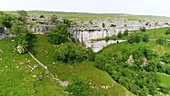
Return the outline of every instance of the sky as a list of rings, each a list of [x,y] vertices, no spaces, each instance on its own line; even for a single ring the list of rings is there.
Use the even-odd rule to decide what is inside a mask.
[[[124,13],[138,15],[149,15],[166,16],[170,17],[170,7],[169,9],[170,0],[0,0],[0,11],[4,11],[21,10],[27,10],[25,11],[32,10],[37,10],[52,11],[56,11],[75,12],[81,12],[100,13]]]

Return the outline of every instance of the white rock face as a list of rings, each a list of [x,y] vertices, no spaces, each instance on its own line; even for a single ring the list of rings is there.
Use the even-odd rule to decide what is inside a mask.
[[[169,22],[165,22],[145,21],[146,22],[138,21],[128,21],[124,19],[116,19],[112,20],[106,20],[102,21],[98,20],[98,21],[85,22],[77,23],[80,25],[86,28],[73,28],[71,32],[74,38],[80,40],[78,41],[83,42],[87,45],[85,46],[92,48],[93,51],[96,52],[100,51],[102,49],[108,45],[113,44],[119,42],[124,42],[124,40],[117,41],[113,41],[111,40],[107,42],[105,41],[96,41],[92,42],[91,39],[95,39],[104,38],[108,36],[111,36],[116,35],[120,32],[123,33],[126,29],[129,30],[140,30],[141,27],[145,27],[147,29],[159,28],[164,27],[168,27],[170,24]],[[103,24],[105,25],[104,29],[102,25]]]
[[[85,42],[86,46],[92,48],[93,51],[96,52],[100,51],[101,50],[105,47],[111,44],[115,44],[118,43],[127,41],[125,40],[110,40],[107,42],[104,40],[100,41],[95,41],[91,42],[93,41]]]

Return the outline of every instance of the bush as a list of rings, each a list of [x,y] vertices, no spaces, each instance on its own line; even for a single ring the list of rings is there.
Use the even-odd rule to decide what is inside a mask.
[[[126,29],[123,34],[124,36],[128,36],[128,32],[130,32]]]
[[[166,35],[170,34],[170,29],[169,27],[165,33]]]
[[[122,38],[123,36],[123,35],[120,31],[118,34],[118,38]]]
[[[140,30],[141,32],[145,32],[146,30],[146,28],[145,27],[141,27]]]
[[[162,59],[164,59],[162,61],[166,63],[170,63],[170,54],[166,53],[163,57]]]
[[[40,15],[39,19],[40,18],[45,18],[44,15]]]
[[[162,37],[159,37],[156,41],[156,43],[162,45],[166,42],[165,38],[161,36]]]
[[[130,38],[128,40],[129,43],[131,44],[135,43],[135,37],[134,36],[130,36]]]
[[[147,34],[145,34],[142,39],[142,41],[146,43],[149,42],[149,35]]]
[[[170,89],[168,88],[162,87],[161,86],[159,91],[163,92],[165,94],[169,94]]]
[[[102,23],[102,27],[105,28],[105,23]]]
[[[135,41],[136,43],[140,43],[141,39],[141,37],[138,33],[135,37]]]
[[[145,70],[149,72],[157,72],[158,68],[157,70],[157,64],[156,63],[158,62],[156,62],[152,60],[153,61],[149,61],[149,63],[145,66]]]
[[[99,69],[104,70],[102,71],[107,71],[109,64],[108,66],[106,56],[102,55],[98,55],[95,59],[95,66]]]
[[[107,37],[106,35],[105,40],[107,43],[110,39],[110,37],[108,36]]]
[[[166,74],[170,75],[170,68],[167,68],[165,71]]]
[[[111,23],[110,27],[116,27],[116,25],[112,24]]]
[[[67,88],[66,89],[66,90],[68,93],[73,95],[74,96],[108,96],[108,94],[100,92],[99,93],[96,89],[92,89],[89,84],[90,83],[80,78],[78,78],[77,76],[73,78],[71,84],[69,84]]]

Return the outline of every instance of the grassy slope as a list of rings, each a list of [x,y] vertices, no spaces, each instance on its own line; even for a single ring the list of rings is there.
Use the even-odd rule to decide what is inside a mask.
[[[85,61],[81,63],[75,64],[72,66],[71,66],[67,64],[63,64],[60,62],[55,62],[54,58],[52,58],[54,54],[55,48],[56,46],[51,44],[47,42],[47,38],[45,36],[41,35],[37,35],[38,38],[36,43],[35,44],[34,48],[36,53],[36,55],[35,55],[39,60],[50,68],[50,72],[52,72],[56,77],[56,74],[58,78],[63,81],[68,81],[73,77],[71,76],[77,75],[86,80],[87,80],[92,83],[93,87],[94,86],[96,85],[99,89],[100,90],[108,93],[112,96],[123,96],[128,95],[126,96],[130,96],[133,95],[129,92],[122,86],[113,81],[111,77],[105,72],[101,71],[94,67],[94,66],[93,62]],[[101,86],[107,86],[105,85],[110,86],[112,87],[108,89],[102,89]]]
[[[1,40],[0,43],[0,49],[4,51],[4,53],[0,53],[0,59],[3,59],[1,60],[0,61],[0,96],[55,96],[64,96],[63,91],[63,89],[54,82],[49,77],[45,76],[42,81],[38,81],[38,79],[34,77],[33,76],[33,75],[37,75],[38,76],[44,72],[44,70],[39,66],[36,70],[32,71],[29,70],[31,69],[27,66],[33,66],[38,65],[28,54],[22,55],[16,54],[18,53],[13,52],[13,49],[11,39],[7,38],[9,39]],[[16,67],[19,66],[19,68]]]
[[[121,52],[124,47],[125,49],[125,47],[130,49],[132,51],[142,46],[147,46],[153,49],[153,51],[154,51],[160,55],[161,56],[165,54],[163,53],[168,53],[170,52],[169,48],[170,48],[169,42],[167,42],[163,45],[160,45],[156,44],[156,39],[160,37],[161,36],[167,38],[169,38],[170,35],[165,35],[165,33],[168,28],[162,28],[158,29],[154,29],[148,30],[145,32],[144,33],[139,31],[135,31],[135,33],[130,35],[135,35],[140,33],[145,34],[149,34],[149,38],[151,39],[148,43],[140,42],[141,43],[130,44],[127,42],[125,42],[117,44],[113,44],[106,47],[101,51],[97,54],[112,54],[112,52]],[[159,75],[161,79],[161,85],[166,86],[164,87],[170,88],[169,82],[170,78],[170,76],[163,74],[159,74]],[[169,64],[165,64],[164,66],[165,68],[170,67],[170,65]],[[128,36],[126,37],[121,38],[126,40],[130,37]],[[159,93],[158,96],[160,96]]]

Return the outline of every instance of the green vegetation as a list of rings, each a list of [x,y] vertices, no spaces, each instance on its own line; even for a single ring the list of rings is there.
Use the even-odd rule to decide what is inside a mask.
[[[124,36],[128,36],[129,32],[127,29],[126,29],[123,34]]]
[[[127,94],[132,95],[126,89],[114,82],[110,76],[105,72],[101,71],[96,68],[95,67],[93,62],[88,61],[84,61],[80,63],[75,63],[72,65],[68,64],[70,63],[66,64],[62,62],[56,61],[54,57],[54,53],[58,46],[59,45],[54,45],[46,41],[49,39],[47,37],[42,35],[38,35],[37,37],[37,41],[35,44],[34,49],[36,58],[42,62],[44,64],[49,67],[51,74],[52,72],[54,76],[58,75],[56,76],[61,79],[63,81],[72,81],[72,79],[71,78],[76,75],[84,80],[85,80],[92,83],[92,85],[97,87],[99,91],[105,92],[112,96],[121,96]],[[110,86],[110,88],[106,89],[100,87],[105,85]]]
[[[64,24],[60,24],[54,28],[48,31],[50,32],[46,33],[47,37],[49,38],[48,41],[49,42],[55,44],[61,44],[67,42],[71,42],[75,40],[71,37],[71,35],[68,30],[68,25]]]
[[[145,32],[146,30],[146,28],[145,27],[141,27],[140,30],[141,32]]]
[[[101,93],[97,91],[97,90],[90,87],[89,83],[77,77],[74,77],[71,84],[67,87],[66,91],[67,91],[71,94],[75,96],[110,96],[106,93]]]
[[[165,33],[166,35],[170,34],[170,29],[169,27]]]
[[[56,48],[55,52],[55,56],[56,60],[66,62],[64,63],[69,63],[73,64],[71,63],[82,62],[84,60],[89,60],[93,61],[95,57],[95,55],[91,49],[89,47],[88,49],[84,46],[80,44],[70,43],[66,43],[63,45],[57,47],[59,48]]]
[[[108,15],[108,18],[114,18],[118,16],[123,17],[125,16],[108,14],[104,15],[103,14],[69,13],[58,13],[56,15],[49,13],[48,15],[51,16],[51,23],[56,23],[59,15],[65,17],[63,24],[59,24],[54,28],[50,29],[46,35],[34,35],[26,28],[27,24],[27,16],[35,12],[31,13],[23,11],[18,11],[16,16],[2,12],[0,12],[0,25],[6,27],[8,31],[15,35],[14,37],[5,39],[0,41],[0,73],[1,77],[0,82],[0,95],[6,96],[25,95],[30,95],[41,96],[45,95],[54,96],[66,96],[70,95],[83,96],[126,96],[124,95],[130,96],[134,94],[139,96],[154,95],[165,95],[170,94],[170,87],[169,83],[170,65],[169,67],[170,59],[169,50],[170,46],[169,37],[169,28],[164,28],[148,30],[144,27],[137,31],[135,31],[131,35],[127,29],[122,35],[121,31],[117,36],[103,38],[107,41],[114,39],[123,39],[128,41],[126,42],[120,43],[106,47],[101,51],[95,54],[93,53],[91,49],[85,47],[82,43],[78,42],[72,38],[68,30],[71,23],[70,19],[74,17],[78,20],[85,20],[98,19],[94,17],[106,18]],[[20,53],[25,53],[29,50],[39,61],[48,67],[49,72],[47,75],[45,70],[40,66],[27,54],[17,54],[14,49],[16,49]],[[60,86],[62,81],[66,81],[70,84],[66,87]],[[41,15],[40,17],[47,16],[47,12],[46,14]],[[74,15],[68,17],[67,14]],[[105,27],[104,22],[101,26]],[[65,94],[67,90],[69,94]],[[77,77],[72,79],[75,75]],[[140,19],[138,18],[132,18],[135,19]],[[131,17],[127,18],[130,19]],[[35,13],[36,14],[40,12]]]
[[[34,36],[36,35],[33,35],[27,28],[23,28],[19,30],[23,31],[22,32],[18,34],[13,38],[15,38],[14,43],[15,43],[15,47],[16,51],[17,51],[21,54],[26,53],[28,50],[29,48],[30,50],[33,44],[31,43],[33,43],[33,39],[37,38]]]
[[[86,13],[70,12],[57,12],[41,11],[27,11],[27,14],[33,16],[39,16],[40,14],[45,16],[49,16],[49,17],[53,15],[57,15],[55,16],[59,17],[75,21],[86,21],[97,20],[108,19],[121,18],[125,18],[129,20],[138,20],[142,22],[142,21],[146,19],[151,20],[157,20],[155,21],[162,20],[170,20],[169,17],[153,16],[136,15],[122,14],[102,14]],[[17,14],[17,12],[15,11],[8,11],[8,13]]]
[[[168,28],[162,28],[158,29],[146,30],[145,32],[137,31],[127,37],[123,37],[121,38],[129,41],[127,42],[121,43],[113,45],[111,45],[107,47],[96,55],[96,59],[95,64],[96,62],[96,67],[102,70],[107,72],[113,79],[114,80],[120,84],[121,84],[136,95],[145,96],[148,94],[155,95],[155,94],[159,94],[160,92],[164,94],[169,94],[170,89],[166,86],[162,86],[163,82],[162,79],[158,79],[161,77],[155,73],[169,74],[169,67],[166,67],[169,61],[168,62],[169,55],[166,53],[169,52],[169,41],[166,40],[168,37],[165,33]],[[161,44],[157,44],[157,40],[154,39],[157,38],[161,38],[159,37],[163,38],[163,45]],[[160,61],[167,63],[165,65],[161,64]],[[130,56],[131,54],[132,58],[130,60]],[[159,32],[159,35],[155,35],[158,34]],[[112,37],[109,38],[112,39]],[[144,41],[142,42],[139,41]]]

